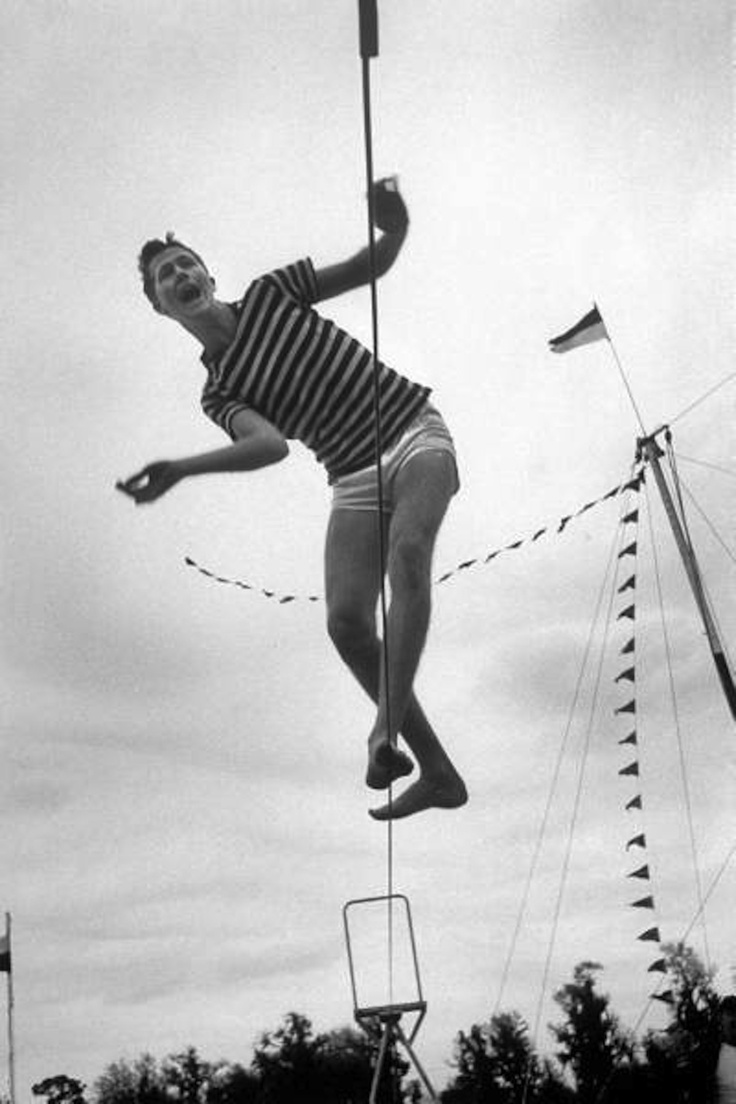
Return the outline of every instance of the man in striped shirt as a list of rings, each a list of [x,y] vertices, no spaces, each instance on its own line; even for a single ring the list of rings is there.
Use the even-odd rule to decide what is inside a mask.
[[[154,462],[117,486],[139,504],[154,501],[184,478],[205,473],[252,470],[281,461],[288,453],[288,438],[302,441],[325,467],[334,494],[324,556],[329,633],[341,656],[378,707],[368,744],[367,786],[383,790],[414,769],[412,758],[396,746],[399,731],[420,766],[419,778],[395,799],[370,813],[377,820],[405,817],[428,808],[457,808],[467,801],[467,790],[414,696],[413,684],[429,625],[431,560],[437,533],[458,483],[453,441],[439,413],[428,403],[429,390],[375,360],[359,342],[314,310],[314,304],[370,282],[370,251],[365,248],[344,262],[316,270],[307,258],[253,280],[238,303],[219,301],[207,266],[195,252],[169,235],[165,241],[146,242],[139,260],[145,291],[157,311],[179,323],[201,343],[207,376],[201,399],[203,410],[233,440],[229,446],[177,460]],[[392,181],[379,181],[373,189],[375,223],[381,234],[375,244],[376,273],[381,276],[392,267],[409,228],[406,208]],[[385,679],[375,616],[380,590],[376,439],[380,439],[386,541],[385,558],[392,599],[387,613],[388,675]]]

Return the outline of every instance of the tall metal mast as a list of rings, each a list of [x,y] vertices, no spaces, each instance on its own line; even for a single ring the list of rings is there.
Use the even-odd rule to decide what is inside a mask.
[[[732,717],[736,722],[736,685],[704,587],[696,557],[661,466],[660,457],[664,454],[656,440],[658,434],[669,429],[663,425],[652,435],[638,439],[639,448],[650,464],[689,581],[701,616],[715,665]]]

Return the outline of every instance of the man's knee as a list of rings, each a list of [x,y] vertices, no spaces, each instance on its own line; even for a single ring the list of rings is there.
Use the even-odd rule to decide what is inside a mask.
[[[347,604],[336,604],[328,607],[327,618],[327,628],[330,638],[340,654],[346,656],[359,654],[373,648],[376,640],[375,618],[362,609]]]
[[[412,533],[400,536],[394,543],[390,551],[389,562],[389,576],[394,589],[399,586],[414,590],[428,588],[430,581],[432,550],[432,543],[429,537],[425,539],[421,533]]]

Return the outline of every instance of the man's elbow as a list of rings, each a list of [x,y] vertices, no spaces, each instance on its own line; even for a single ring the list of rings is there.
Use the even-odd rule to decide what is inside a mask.
[[[259,452],[264,466],[275,464],[285,459],[289,453],[289,445],[287,441],[280,433],[275,432],[262,436],[259,443]]]
[[[272,456],[273,456],[272,463],[277,463],[285,459],[289,453],[289,446],[287,441],[282,436],[273,440],[271,444]]]
[[[289,454],[289,445],[285,438],[278,432],[257,432],[240,437],[235,444],[235,452],[232,470],[252,470],[272,465],[282,461]]]

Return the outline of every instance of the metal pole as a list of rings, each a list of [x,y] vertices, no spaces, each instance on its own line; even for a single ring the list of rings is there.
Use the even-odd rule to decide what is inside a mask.
[[[386,723],[390,733],[392,726],[390,691],[390,654],[388,634],[388,603],[386,586],[387,536],[384,524],[384,488],[382,467],[383,441],[380,399],[380,377],[376,245],[374,214],[374,183],[370,63],[379,53],[377,0],[358,0],[359,12],[359,49],[362,67],[362,86],[365,156],[372,334],[373,372],[373,400],[375,431],[375,456],[378,509],[377,514],[377,532],[379,556],[379,602],[382,628],[381,673],[379,680],[379,697],[381,684],[384,690]],[[388,939],[388,983],[393,1001],[393,885],[394,881],[393,858],[393,821],[390,816],[387,822],[387,917]],[[394,798],[391,784],[388,791],[389,808]]]
[[[657,444],[655,434],[640,440],[640,445],[650,464],[689,581],[701,616],[714,662],[732,717],[736,721],[736,687],[703,585],[695,555],[685,532],[659,461],[662,452]]]

